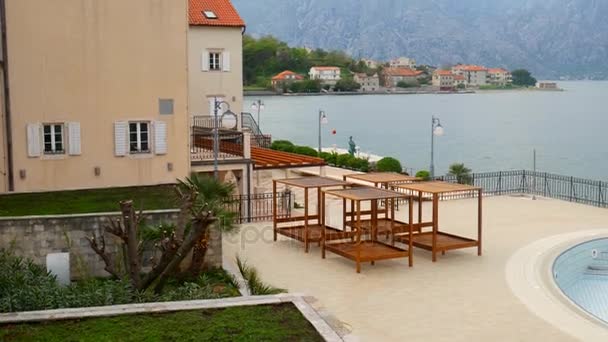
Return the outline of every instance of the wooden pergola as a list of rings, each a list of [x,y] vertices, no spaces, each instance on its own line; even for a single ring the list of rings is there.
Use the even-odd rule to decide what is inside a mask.
[[[482,188],[463,184],[452,183],[437,181],[431,182],[423,182],[404,184],[395,184],[395,188],[405,189],[417,194],[418,200],[418,223],[413,225],[421,231],[413,235],[406,234],[395,237],[395,240],[401,242],[421,248],[432,252],[432,261],[436,262],[436,253],[440,252],[445,255],[445,251],[464,248],[477,247],[479,257],[482,253]],[[477,239],[473,239],[452,234],[447,233],[439,230],[439,199],[440,195],[459,193],[464,193],[462,192],[477,193],[478,201],[477,234]],[[432,197],[432,220],[428,222],[422,222],[422,204],[423,194],[430,194]],[[423,232],[422,227],[432,227],[432,231]]]
[[[394,172],[375,172],[371,173],[348,174],[343,176],[343,181],[357,181],[366,183],[375,187],[394,190],[396,184],[403,184],[422,181],[421,178],[415,177]],[[408,224],[397,220],[388,218],[388,209],[378,209],[378,214],[384,214],[384,218],[378,218],[377,227],[378,233],[387,235],[400,231],[405,231]],[[354,208],[351,201],[350,214],[350,220],[347,217],[346,209],[344,211],[344,222],[346,226],[352,226],[354,221]],[[371,229],[371,223],[370,219],[365,219],[360,221],[362,229],[367,230]],[[362,211],[362,215],[369,215],[370,211]],[[343,198],[343,208],[346,208],[346,202]]]
[[[389,225],[389,229],[395,229],[395,200],[400,199],[406,199],[410,196],[398,192],[372,187],[361,186],[347,189],[329,190],[322,190],[321,205],[325,209],[326,197],[328,195],[343,199],[343,212],[345,212],[345,202],[350,201],[355,207],[355,218],[351,227],[354,231],[354,239],[348,241],[328,242],[327,235],[323,234],[322,239],[322,257],[325,258],[325,250],[329,251],[356,262],[356,271],[360,274],[360,263],[369,261],[373,265],[377,260],[381,260],[408,257],[410,267],[413,266],[412,246],[413,218],[413,209],[412,200],[408,201],[409,205],[409,213],[408,236],[410,242],[407,249],[403,249],[390,244],[378,241],[378,205],[380,201],[385,201],[390,208]],[[369,233],[364,239],[363,231],[361,202],[371,202]]]
[[[410,183],[415,182],[422,181],[422,179],[420,178],[402,174],[394,172],[375,172],[371,173],[351,174],[343,175],[343,180],[346,181],[349,179],[369,183],[375,187],[387,188],[388,190],[390,184]]]
[[[343,187],[349,185],[349,183],[342,181],[324,177],[305,177],[301,178],[292,178],[277,180],[273,180],[273,219],[274,241],[278,240],[276,235],[280,234],[302,242],[305,244],[305,252],[309,252],[309,243],[320,243],[324,234],[327,240],[342,239],[346,237],[350,237],[352,233],[329,227],[325,225],[325,218],[322,214],[323,208],[321,205],[321,189],[331,187]],[[283,218],[279,218],[277,214],[277,184],[282,184],[303,189],[304,193],[304,211],[303,216],[299,216]],[[310,189],[317,189],[317,200],[316,213],[311,214],[309,196]]]

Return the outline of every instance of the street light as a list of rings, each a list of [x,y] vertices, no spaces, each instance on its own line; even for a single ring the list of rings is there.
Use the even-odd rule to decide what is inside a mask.
[[[431,179],[434,179],[435,175],[434,170],[434,140],[435,136],[442,136],[444,133],[444,129],[441,124],[439,119],[434,116],[432,116],[432,132],[431,137],[432,135],[431,144],[431,158],[430,171]]]
[[[217,96],[214,99],[213,142],[214,166],[214,178],[219,181],[218,166],[219,142],[219,129],[221,124],[223,128],[230,129],[234,129],[237,125],[237,116],[230,109],[230,104],[225,101],[218,101]],[[226,105],[228,109],[222,114],[221,119],[218,118],[218,113],[221,109],[222,103]]]
[[[257,122],[258,128],[260,131],[261,134],[260,114],[260,111],[264,109],[265,108],[265,104],[259,99],[252,103],[251,107],[253,110],[257,110]]]
[[[318,147],[319,155],[322,151],[322,147],[321,136],[322,138],[321,130],[321,126],[322,124],[326,124],[328,123],[328,119],[324,111],[323,110],[319,110],[318,127]]]

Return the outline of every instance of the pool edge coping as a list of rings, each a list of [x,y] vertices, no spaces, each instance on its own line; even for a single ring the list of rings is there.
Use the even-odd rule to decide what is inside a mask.
[[[505,276],[510,289],[517,298],[534,314],[558,329],[577,339],[586,340],[608,340],[608,325],[596,317],[585,311],[564,294],[553,279],[553,264],[556,258],[567,249],[587,241],[602,238],[608,238],[608,229],[593,229],[551,236],[537,240],[519,249],[508,259],[505,269]]]

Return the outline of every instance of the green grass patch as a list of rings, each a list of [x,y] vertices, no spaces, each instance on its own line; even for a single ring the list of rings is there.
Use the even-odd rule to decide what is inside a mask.
[[[248,306],[157,314],[145,314],[42,323],[0,326],[0,341],[45,341],[49,342],[60,341],[139,341],[323,341],[321,337],[311,324],[306,320],[292,303],[275,305]]]
[[[171,209],[177,207],[173,185],[160,185],[159,186],[129,187],[48,192],[15,194],[0,195],[0,216],[56,215],[61,214],[71,214],[105,212],[119,211],[119,201],[123,200],[132,199],[137,209],[153,210],[160,209]]]

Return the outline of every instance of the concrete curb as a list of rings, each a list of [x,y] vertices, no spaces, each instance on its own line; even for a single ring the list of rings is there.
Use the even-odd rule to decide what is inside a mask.
[[[313,326],[326,341],[334,342],[343,341],[342,339],[312,307],[304,299],[302,295],[294,294],[281,294],[277,295],[236,297],[220,299],[171,302],[149,303],[120,305],[97,307],[75,308],[0,314],[0,324],[14,324],[47,321],[76,319],[102,317],[132,314],[172,312],[190,310],[209,309],[242,306],[276,304],[292,302]]]

